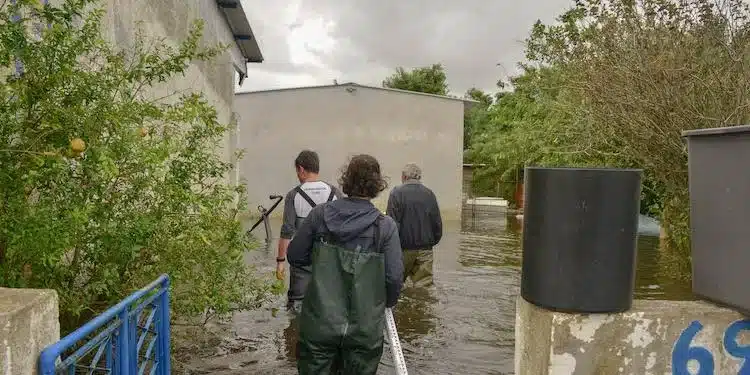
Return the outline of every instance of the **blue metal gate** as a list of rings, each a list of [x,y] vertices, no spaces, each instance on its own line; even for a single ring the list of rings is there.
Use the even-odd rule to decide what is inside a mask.
[[[163,275],[144,288],[134,293],[56,343],[45,348],[40,355],[39,372],[43,375],[70,374],[103,374],[126,375],[143,374],[170,375],[170,320],[169,291],[170,281],[168,275]]]

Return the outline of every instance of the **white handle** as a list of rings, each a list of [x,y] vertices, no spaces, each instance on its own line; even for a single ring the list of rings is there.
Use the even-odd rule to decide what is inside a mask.
[[[393,313],[391,308],[386,308],[385,313],[386,323],[386,327],[389,338],[391,351],[397,375],[408,375],[406,365],[401,346]]]

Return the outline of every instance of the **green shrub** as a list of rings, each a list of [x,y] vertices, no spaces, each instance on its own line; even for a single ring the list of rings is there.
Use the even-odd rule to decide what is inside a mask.
[[[219,148],[231,127],[218,121],[216,109],[196,92],[155,99],[148,91],[184,74],[193,61],[209,61],[224,51],[224,46],[201,47],[202,25],[198,21],[180,45],[172,46],[161,40],[151,40],[140,34],[131,50],[119,51],[104,39],[100,30],[103,13],[96,0],[66,0],[58,7],[39,4],[38,0],[18,0],[16,4],[5,3],[0,10],[0,69],[8,74],[0,83],[0,286],[56,289],[60,296],[63,329],[70,329],[166,272],[173,279],[173,308],[179,315],[194,316],[210,311],[221,315],[237,308],[253,308],[266,299],[273,285],[256,275],[243,261],[244,251],[254,245],[245,234],[239,216],[245,207],[243,186],[230,186],[224,177],[233,167],[219,156]],[[22,63],[21,74],[16,73],[16,61]]]

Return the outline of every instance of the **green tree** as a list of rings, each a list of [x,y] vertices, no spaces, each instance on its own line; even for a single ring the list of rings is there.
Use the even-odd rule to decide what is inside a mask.
[[[537,25],[530,41],[530,57],[547,63],[565,65],[571,73],[567,84],[587,104],[592,126],[590,133],[618,140],[621,154],[646,169],[663,191],[663,219],[673,244],[686,255],[689,251],[687,168],[687,153],[681,135],[682,130],[733,125],[747,123],[750,116],[750,70],[745,62],[750,56],[750,12],[747,4],[740,0],[717,2],[706,0],[675,1],[653,0],[603,2],[590,0],[578,2],[577,7],[564,15],[558,24],[549,26]]]
[[[403,67],[397,68],[395,73],[385,79],[382,83],[383,87],[440,95],[448,95],[448,87],[444,67],[440,64],[434,64],[427,67],[419,67],[407,72]]]
[[[526,165],[599,165],[643,168],[645,172],[643,205],[660,213],[676,258],[688,271],[689,237],[687,173],[687,152],[680,135],[682,130],[742,124],[750,121],[750,71],[746,63],[750,57],[750,11],[743,1],[677,0],[579,0],[574,7],[549,25],[536,23],[526,44],[527,57],[532,67],[514,82],[515,91],[502,97],[492,107],[492,124],[482,136],[473,135],[472,157],[487,161],[501,174]]]
[[[464,95],[464,99],[476,102],[469,104],[469,109],[465,112],[464,121],[464,150],[469,150],[472,144],[474,135],[486,132],[488,127],[493,126],[491,111],[493,105],[499,102],[503,96],[507,94],[506,85],[505,81],[499,80],[496,84],[499,91],[492,93],[485,92],[475,87],[470,88]],[[468,152],[464,158],[467,161],[471,161]]]
[[[178,47],[139,36],[132,50],[120,51],[104,40],[100,31],[103,13],[97,0],[64,0],[60,6],[44,5],[35,0],[20,0],[0,7],[0,66],[8,74],[0,83],[0,285],[14,287],[53,288],[60,294],[62,327],[68,330],[164,272],[173,278],[173,307],[177,313],[193,316],[210,310],[220,314],[235,308],[250,308],[265,300],[272,286],[254,275],[243,263],[243,252],[251,245],[237,216],[244,210],[244,187],[227,185],[223,177],[233,167],[218,156],[219,146],[230,128],[217,120],[217,111],[197,92],[154,99],[148,90],[184,74],[193,61],[209,61],[224,50],[224,46],[201,47],[202,26],[199,21]],[[16,61],[22,64],[21,74],[14,74]]]
[[[494,100],[493,96],[479,89],[473,87],[468,90],[464,96],[465,99],[473,100],[479,103],[482,107],[487,108],[492,105]]]
[[[563,81],[563,72],[558,69],[522,66],[524,73],[509,80],[514,90],[501,95],[487,110],[487,124],[475,130],[467,157],[474,162],[487,165],[477,173],[477,186],[495,186],[499,181],[504,187],[503,196],[512,202],[513,198],[512,190],[525,166],[536,165],[556,166],[576,164],[587,164],[592,165],[600,163],[605,156],[591,148],[586,148],[579,142],[580,134],[574,129],[585,127],[585,118],[577,117],[565,99],[566,92],[561,85]]]
[[[464,150],[468,150],[472,142],[472,135],[488,126],[490,118],[488,111],[494,100],[493,96],[482,91],[476,88],[471,88],[464,94],[464,99],[476,101],[476,103],[471,103],[468,111],[465,111],[464,120],[464,133],[463,146]]]

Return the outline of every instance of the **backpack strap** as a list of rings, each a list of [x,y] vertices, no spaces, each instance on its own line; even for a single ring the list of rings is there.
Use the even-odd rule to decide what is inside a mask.
[[[383,251],[382,247],[381,234],[381,224],[385,217],[381,213],[373,224],[374,226],[373,230],[374,236],[373,241],[374,251],[378,253],[382,253]]]
[[[317,204],[313,201],[311,197],[300,187],[302,186],[298,186],[294,189],[299,195],[309,203],[312,208],[316,207]]]
[[[329,196],[327,200],[327,202],[332,202],[335,197],[335,191],[331,185],[331,190]]]

